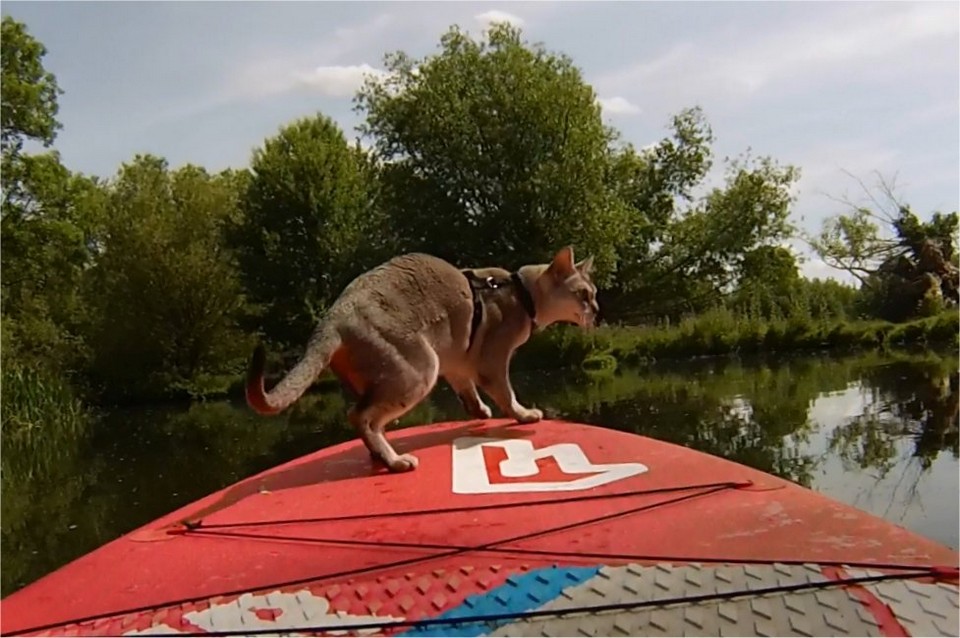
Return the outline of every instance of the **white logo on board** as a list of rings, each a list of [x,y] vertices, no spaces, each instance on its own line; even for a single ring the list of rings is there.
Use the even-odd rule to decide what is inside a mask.
[[[461,437],[452,442],[452,492],[460,494],[567,491],[583,490],[607,484],[646,472],[648,468],[640,463],[592,464],[578,444],[564,443],[536,449],[531,441],[524,439],[504,439],[477,437]]]

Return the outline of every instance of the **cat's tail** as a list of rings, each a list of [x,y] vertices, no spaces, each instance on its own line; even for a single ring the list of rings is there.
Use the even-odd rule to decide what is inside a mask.
[[[307,345],[305,353],[297,363],[270,392],[265,392],[263,380],[266,358],[266,351],[262,344],[257,345],[248,369],[245,390],[248,405],[258,413],[266,415],[277,414],[297,400],[310,386],[328,364],[341,343],[340,337],[336,330],[322,329],[314,333]]]

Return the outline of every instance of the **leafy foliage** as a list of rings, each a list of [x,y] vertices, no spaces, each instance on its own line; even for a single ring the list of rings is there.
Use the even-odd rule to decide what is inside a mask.
[[[242,197],[241,216],[230,228],[228,236],[238,256],[245,286],[253,301],[261,305],[263,330],[271,338],[289,345],[302,343],[325,309],[351,279],[377,263],[387,253],[383,221],[378,207],[375,169],[359,149],[349,147],[340,129],[329,118],[320,115],[299,120],[285,127],[253,154],[251,176]]]
[[[203,375],[237,373],[250,345],[236,324],[243,305],[243,295],[233,257],[222,243],[223,225],[238,207],[237,176],[231,172],[212,176],[202,169],[189,165],[171,172],[164,160],[150,156],[139,156],[122,167],[115,181],[110,184],[104,226],[103,249],[87,283],[87,297],[96,316],[89,338],[95,353],[93,372],[111,394],[148,393],[151,388],[168,390],[202,380]]]
[[[65,374],[81,368],[85,352],[78,335],[82,306],[77,289],[82,273],[92,258],[89,242],[95,231],[99,198],[97,181],[72,174],[62,165],[56,152],[30,154],[23,152],[24,143],[31,140],[49,147],[61,125],[56,119],[59,90],[54,76],[45,70],[41,61],[47,50],[28,33],[25,26],[6,15],[2,22],[2,188],[3,196],[0,220],[3,248],[0,254],[0,298],[2,302],[5,364],[25,363]]]
[[[426,250],[464,265],[504,264],[512,266],[549,259],[558,246],[575,242],[579,254],[595,254],[596,274],[602,282],[613,272],[626,218],[626,208],[606,186],[609,145],[613,133],[604,127],[595,94],[569,58],[523,42],[519,30],[501,23],[491,28],[484,39],[475,40],[454,27],[441,37],[441,53],[417,61],[401,52],[386,56],[387,75],[369,78],[357,96],[357,109],[367,116],[361,131],[373,137],[377,158],[382,162],[385,196],[402,251]]]
[[[16,163],[22,171],[22,197],[12,202],[5,202],[0,228],[3,239],[3,249],[0,253],[3,313],[16,354],[23,361],[67,372],[81,368],[85,357],[79,335],[84,317],[84,307],[80,292],[80,280],[94,258],[94,244],[103,204],[103,192],[95,180],[71,174],[60,163],[55,154],[21,155]]]
[[[673,135],[639,153],[630,144],[614,152],[609,165],[608,176],[609,186],[629,208],[629,223],[623,252],[630,257],[621,264],[621,285],[626,290],[632,290],[645,269],[649,269],[660,255],[656,247],[666,241],[668,228],[682,212],[678,205],[683,201],[691,202],[693,188],[706,176],[712,165],[711,145],[713,134],[701,110],[695,108],[685,110],[672,119]]]
[[[60,125],[56,118],[58,111],[58,95],[62,93],[57,84],[55,76],[44,68],[42,61],[47,52],[46,48],[28,32],[25,25],[9,16],[3,16],[0,37],[0,63],[2,70],[3,97],[0,112],[0,136],[5,172],[7,168],[7,163],[19,154],[25,140],[32,139],[40,142],[45,146],[52,144]]]
[[[639,220],[641,244],[649,236],[657,246],[630,261],[625,257],[624,273],[613,290],[618,293],[608,305],[611,314],[625,320],[659,316],[675,317],[688,313],[700,312],[714,305],[734,288],[741,279],[750,277],[750,269],[758,260],[749,256],[755,251],[771,249],[791,235],[793,229],[788,220],[792,199],[790,189],[799,176],[798,170],[791,166],[782,167],[768,157],[753,161],[748,158],[728,164],[725,187],[712,189],[706,196],[683,211],[664,205],[665,216],[652,219],[636,211],[633,219]],[[693,124],[677,124],[679,139],[691,138],[702,145],[709,137],[706,132],[693,136],[682,131]],[[696,158],[692,165],[697,171],[703,170],[701,157],[706,151],[702,149],[698,152],[689,150],[678,157]],[[688,188],[694,178],[692,174],[684,183]],[[676,193],[682,197],[684,190],[678,189]]]

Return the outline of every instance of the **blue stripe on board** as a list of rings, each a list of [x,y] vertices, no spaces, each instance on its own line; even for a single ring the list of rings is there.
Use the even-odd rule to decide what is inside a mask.
[[[485,593],[469,596],[459,605],[436,617],[441,620],[492,614],[520,613],[536,609],[558,597],[565,588],[579,585],[596,576],[602,566],[587,567],[553,567],[537,569],[518,575],[511,575],[504,584]],[[488,633],[513,621],[509,619],[461,624],[439,624],[413,628],[399,635],[412,637],[427,636],[447,636],[470,637]]]

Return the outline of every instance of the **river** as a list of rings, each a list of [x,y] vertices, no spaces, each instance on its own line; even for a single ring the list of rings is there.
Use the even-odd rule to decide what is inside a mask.
[[[574,371],[514,374],[514,384],[521,401],[544,409],[548,416],[631,431],[709,452],[790,479],[957,549],[958,545],[958,412],[960,384],[956,354],[805,356],[742,360],[722,358],[660,364],[642,369],[622,369],[602,379]],[[104,414],[80,440],[36,455],[37,460],[4,466],[2,493],[2,592],[4,596],[77,557],[146,522],[242,478],[317,449],[354,438],[344,418],[346,406],[338,391],[307,395],[284,415],[270,418],[255,417],[241,402],[199,402],[189,406],[122,409]],[[441,384],[431,397],[403,419],[402,425],[466,418],[451,392]]]

